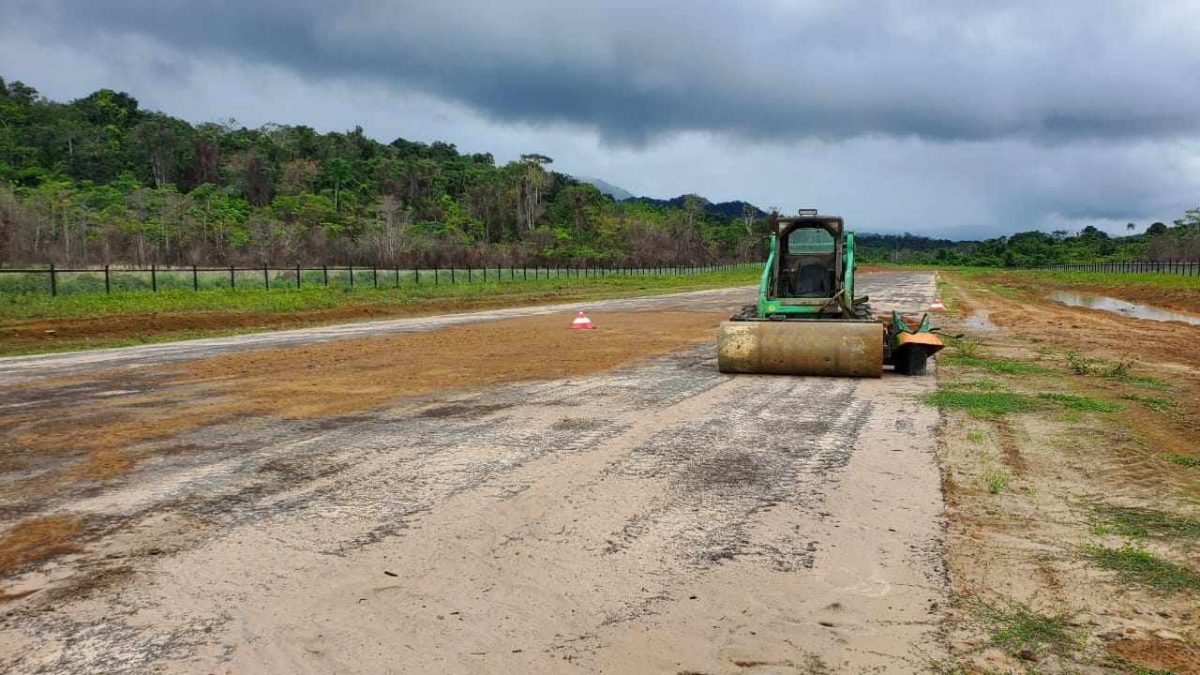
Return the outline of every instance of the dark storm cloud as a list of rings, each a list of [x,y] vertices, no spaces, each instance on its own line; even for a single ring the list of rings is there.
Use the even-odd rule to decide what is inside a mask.
[[[1173,138],[1200,132],[1200,39],[1200,7],[1197,2],[1061,0],[1053,2],[879,2],[675,3],[530,1],[504,2],[409,2],[249,1],[19,0],[0,13],[4,21],[80,47],[100,36],[145,38],[187,58],[227,59],[276,65],[311,79],[353,79],[420,91],[463,104],[502,122],[564,122],[592,127],[605,139],[637,143],[668,132],[699,130],[759,139],[786,138],[915,137],[938,141],[1021,139],[1054,143],[1085,139]]]

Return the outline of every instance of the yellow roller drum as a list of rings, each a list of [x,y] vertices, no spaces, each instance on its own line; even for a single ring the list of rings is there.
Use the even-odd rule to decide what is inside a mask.
[[[855,377],[881,377],[883,361],[883,325],[877,322],[859,321],[814,320],[810,321],[728,321],[721,324],[718,340],[718,367],[722,373],[753,373]]]

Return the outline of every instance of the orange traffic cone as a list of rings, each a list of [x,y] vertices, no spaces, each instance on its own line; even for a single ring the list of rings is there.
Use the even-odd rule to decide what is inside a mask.
[[[935,299],[929,308],[932,311],[945,311],[946,308],[940,299]]]
[[[583,311],[580,311],[572,322],[570,328],[573,329],[595,329],[596,327],[584,313]]]

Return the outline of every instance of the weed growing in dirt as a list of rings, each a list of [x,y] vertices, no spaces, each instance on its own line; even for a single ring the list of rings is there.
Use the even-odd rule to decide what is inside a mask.
[[[924,402],[942,408],[964,409],[971,415],[985,417],[1003,415],[1009,413],[1030,411],[1039,407],[1036,399],[1020,394],[1008,392],[986,392],[942,390],[924,397]]]
[[[1094,532],[1141,539],[1149,537],[1170,538],[1200,538],[1200,520],[1182,517],[1156,510],[1100,504],[1093,507],[1091,516]]]
[[[1146,585],[1168,595],[1183,590],[1200,589],[1200,575],[1185,567],[1162,559],[1142,548],[1129,543],[1119,548],[1113,548],[1088,543],[1083,549],[1083,555],[1102,569],[1116,571],[1123,582]]]
[[[1175,401],[1165,398],[1138,395],[1134,394],[1124,394],[1119,397],[1124,400],[1134,401],[1144,404],[1146,407],[1158,412],[1164,412],[1176,405]]]
[[[985,432],[978,430],[973,430],[967,434],[967,440],[973,443],[978,444],[982,444],[986,440],[986,436]]]
[[[1003,468],[991,467],[984,472],[983,477],[984,483],[989,493],[994,494],[998,494],[1008,486],[1014,478],[1013,474]]]
[[[1159,379],[1151,376],[1137,375],[1128,375],[1116,379],[1122,382],[1135,385],[1146,389],[1157,390],[1164,390],[1169,388],[1169,384]]]
[[[1014,375],[1021,374],[1032,374],[1054,376],[1059,376],[1058,372],[1035,364],[1009,359],[995,359],[950,355],[940,359],[941,363],[946,364],[985,369],[992,374]]]
[[[1195,468],[1200,468],[1200,458],[1193,457],[1171,453],[1163,454],[1163,458],[1167,461],[1183,466]]]
[[[1039,393],[1037,398],[1056,402],[1071,410],[1103,412],[1115,412],[1122,409],[1121,405],[1101,401],[1090,397],[1056,393]]]
[[[979,390],[986,391],[993,391],[1001,389],[1000,383],[994,380],[986,379],[980,379],[978,380],[968,380],[953,383],[954,388]]]
[[[988,284],[987,288],[996,294],[1006,299],[1018,299],[1018,293],[1015,289],[1001,285]]]
[[[927,665],[928,672],[934,675],[973,675],[982,672],[972,664],[953,658],[937,660],[928,661]]]
[[[982,344],[980,340],[962,337],[946,339],[955,351],[954,355],[958,357],[967,358],[976,358],[982,355],[980,352]]]
[[[1099,360],[1092,358],[1082,356],[1075,350],[1067,351],[1066,358],[1069,369],[1076,374],[1085,376],[1095,374]]]
[[[1003,609],[983,605],[980,614],[989,627],[989,642],[1010,656],[1034,661],[1041,655],[1049,653],[1062,655],[1075,650],[1079,643],[1078,638],[1069,627],[1066,616],[1062,614],[1048,616],[1040,614],[1022,603],[1013,603]]]
[[[1076,351],[1072,350],[1067,352],[1066,357],[1068,368],[1076,375],[1102,377],[1153,389],[1165,389],[1167,384],[1155,377],[1131,374],[1134,364],[1132,360],[1123,359],[1114,363],[1095,358],[1082,355]]]

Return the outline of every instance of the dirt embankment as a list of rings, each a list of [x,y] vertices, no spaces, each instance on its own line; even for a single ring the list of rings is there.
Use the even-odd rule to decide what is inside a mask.
[[[950,275],[946,294],[953,310],[946,319],[948,332],[966,332],[966,345],[947,349],[938,372],[941,385],[964,409],[948,408],[939,441],[948,519],[947,568],[955,599],[947,625],[954,672],[1155,672],[1200,673],[1200,557],[1200,464],[1200,356],[1193,347],[1200,338],[1200,327],[1140,320],[1059,305],[1042,298],[1045,288],[999,287]],[[1033,403],[1016,411],[1003,406],[1014,399]]]

